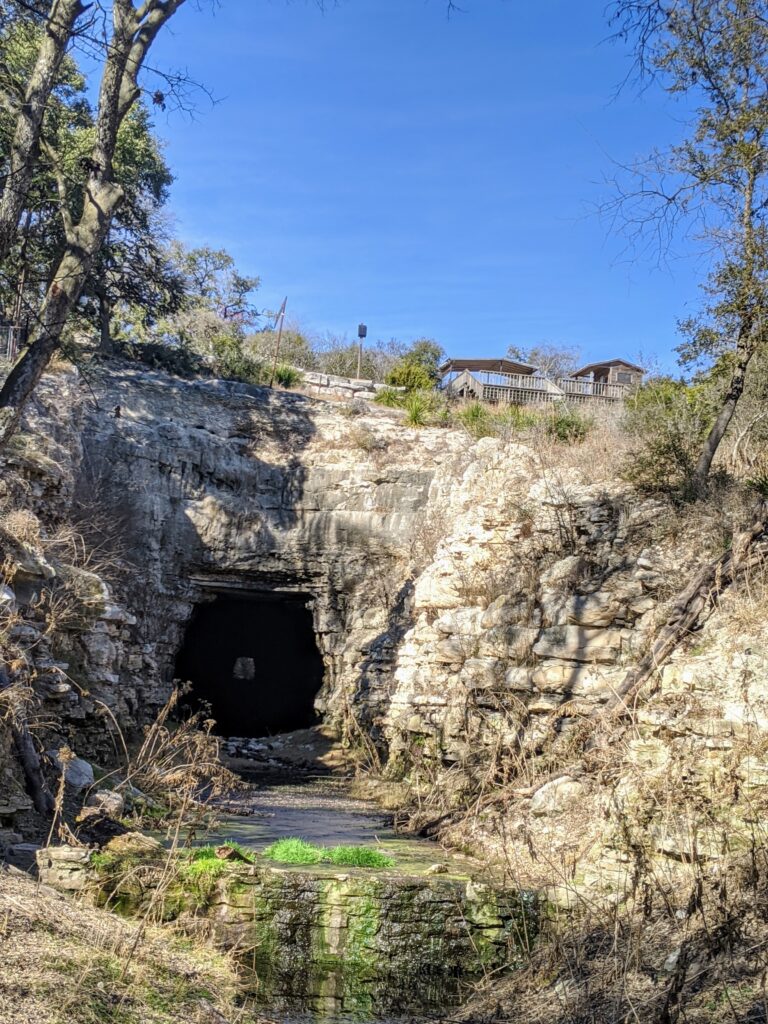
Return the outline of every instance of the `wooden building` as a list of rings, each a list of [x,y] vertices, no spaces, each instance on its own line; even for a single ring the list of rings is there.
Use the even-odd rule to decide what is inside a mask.
[[[551,401],[557,394],[556,386],[540,374],[536,367],[509,359],[450,359],[440,369],[441,387],[455,397],[496,403],[523,404],[540,401]]]
[[[496,359],[450,359],[440,367],[441,387],[448,393],[459,398],[506,404],[526,404],[557,401],[588,402],[593,401],[622,401],[632,388],[642,383],[643,368],[619,359],[589,364],[571,376],[548,379],[536,367],[506,358]]]
[[[614,400],[624,398],[630,389],[641,385],[644,372],[642,368],[625,360],[615,359],[589,364],[579,369],[569,378],[565,378],[558,382],[567,397],[579,395]]]

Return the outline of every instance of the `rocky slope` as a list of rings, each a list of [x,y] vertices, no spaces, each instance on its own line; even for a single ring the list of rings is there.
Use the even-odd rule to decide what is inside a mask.
[[[395,413],[361,402],[343,403],[218,381],[190,382],[116,366],[86,385],[69,370],[48,378],[9,459],[1,540],[6,564],[3,599],[18,677],[29,681],[40,698],[50,746],[66,743],[84,757],[108,761],[120,743],[116,727],[128,733],[153,717],[172,689],[176,656],[195,607],[222,593],[276,591],[306,594],[326,671],[317,709],[380,764],[389,780],[405,779],[419,796],[425,819],[465,805],[478,788],[514,777],[532,749],[541,751],[534,778],[517,778],[518,789],[536,783],[520,814],[536,823],[560,814],[569,803],[584,809],[591,784],[557,768],[567,761],[568,740],[612,693],[674,595],[722,528],[717,514],[681,515],[666,501],[639,497],[588,449],[576,454],[536,439],[531,444],[473,439],[455,430],[406,428]],[[654,748],[654,730],[667,751],[676,728],[665,710],[663,723],[638,722],[643,734],[627,756],[664,765],[664,755]],[[20,825],[27,800],[11,771],[6,782],[5,824]],[[707,710],[701,720],[702,739],[723,728]],[[749,714],[734,696],[727,715]],[[561,830],[555,841],[570,844],[569,830]],[[676,684],[665,674],[662,694]]]
[[[735,1005],[724,950],[738,951],[747,1014],[757,1005],[765,922],[764,818],[768,812],[768,588],[764,564],[756,563],[644,689],[631,713],[618,719],[600,713],[699,563],[723,550],[748,515],[746,493],[722,491],[713,501],[677,510],[667,499],[643,497],[616,478],[601,431],[572,449],[543,438],[474,440],[462,431],[406,428],[395,413],[362,402],[280,393],[218,381],[188,382],[117,365],[87,383],[65,368],[46,379],[4,463],[0,494],[0,633],[4,722],[24,722],[33,746],[48,748],[52,785],[59,765],[67,765],[67,800],[91,783],[90,767],[61,748],[103,765],[121,760],[121,744],[155,716],[172,691],[177,654],[197,608],[219,595],[280,592],[304,596],[326,671],[316,708],[375,774],[375,788],[408,809],[411,820],[486,855],[511,885],[544,892],[552,915],[556,955],[545,944],[505,996],[536,1020],[614,1020],[597,1000],[643,1020],[673,1020],[682,994],[704,1007],[694,1020],[709,1020],[706,1000]],[[41,830],[16,756],[20,737],[1,729],[0,844],[14,847]]]

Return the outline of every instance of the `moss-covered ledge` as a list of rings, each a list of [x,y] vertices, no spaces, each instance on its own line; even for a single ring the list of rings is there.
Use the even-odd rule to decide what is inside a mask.
[[[329,864],[281,865],[255,854],[252,864],[235,858],[217,862],[215,870],[195,869],[187,854],[170,854],[151,840],[131,842],[122,836],[97,853],[60,846],[39,852],[40,878],[48,885],[90,893],[95,900],[131,915],[152,909],[155,917],[192,923],[206,921],[219,946],[247,950],[251,962],[288,975],[297,970],[337,968],[364,976],[471,975],[513,963],[524,945],[531,942],[537,930],[538,903],[532,894],[504,891],[462,875],[417,873],[414,869],[337,867]]]

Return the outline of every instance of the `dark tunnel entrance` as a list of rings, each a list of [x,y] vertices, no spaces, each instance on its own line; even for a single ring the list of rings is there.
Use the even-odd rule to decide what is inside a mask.
[[[210,705],[211,715],[216,721],[215,733],[224,736],[259,736],[308,727],[317,720],[313,701],[323,681],[323,662],[316,644],[311,611],[307,608],[308,596],[292,593],[267,592],[243,596],[217,596],[213,602],[198,606],[189,623],[184,642],[176,663],[176,678],[193,683],[188,705],[196,710],[204,703]]]

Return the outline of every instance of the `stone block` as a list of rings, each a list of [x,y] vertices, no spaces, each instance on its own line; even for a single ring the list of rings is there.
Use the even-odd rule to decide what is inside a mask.
[[[504,678],[504,682],[505,688],[512,691],[529,693],[533,691],[532,672],[530,668],[519,666],[513,666],[506,671]]]
[[[93,785],[95,780],[92,766],[86,761],[73,755],[69,752],[65,753],[65,747],[58,750],[50,750],[45,752],[59,771],[63,769],[66,785],[74,791],[79,792]]]
[[[467,687],[471,689],[486,689],[493,688],[499,685],[504,675],[504,662],[495,658],[471,658],[466,660],[460,674],[460,680]]]
[[[540,664],[532,674],[532,682],[543,693],[559,693],[571,697],[589,697],[610,694],[624,675],[623,670],[601,669],[595,665],[573,662],[547,661]]]
[[[468,653],[467,644],[460,639],[453,637],[439,641],[434,647],[431,660],[441,663],[449,664],[460,663],[464,661]]]
[[[573,625],[549,627],[542,631],[541,637],[532,650],[540,657],[589,662],[602,662],[609,663],[615,661],[621,652],[622,630],[590,628]]]
[[[21,842],[9,845],[5,852],[5,859],[6,863],[23,871],[31,871],[35,866],[37,853],[40,849],[40,844],[26,843]]]
[[[603,627],[609,626],[624,613],[625,609],[612,593],[600,591],[589,595],[574,595],[567,600],[564,611],[568,623],[584,626]]]
[[[510,597],[503,595],[490,604],[481,616],[480,623],[482,628],[486,630],[513,624],[519,615],[519,608],[516,602]]]

